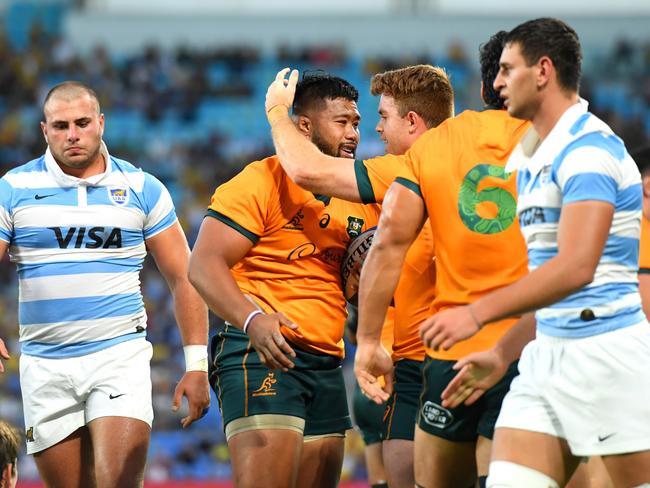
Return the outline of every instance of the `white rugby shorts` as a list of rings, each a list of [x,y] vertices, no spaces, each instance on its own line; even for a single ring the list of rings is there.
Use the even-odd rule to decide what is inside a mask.
[[[23,354],[20,358],[20,380],[22,393],[28,455],[39,452],[60,442],[79,428],[100,417],[113,416],[136,418],[145,422],[151,426],[153,420],[152,393],[150,366],[152,347],[144,338],[127,341],[84,356],[58,359],[36,357]]]
[[[610,455],[650,450],[650,324],[644,322],[636,325],[586,338],[574,339],[551,337],[538,333],[536,340],[527,345],[519,362],[520,375],[513,380],[509,393],[505,397],[496,425],[496,429],[506,427],[544,433],[567,440],[574,456]]]

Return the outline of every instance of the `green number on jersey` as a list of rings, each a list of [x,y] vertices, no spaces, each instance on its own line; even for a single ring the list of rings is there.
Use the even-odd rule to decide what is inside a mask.
[[[458,201],[458,208],[461,219],[465,226],[472,231],[481,234],[494,234],[502,232],[509,228],[516,216],[516,201],[512,194],[505,189],[495,186],[488,186],[477,192],[480,182],[487,177],[493,177],[506,180],[509,175],[502,167],[488,164],[478,164],[467,173],[461,185]],[[483,202],[492,202],[497,208],[497,214],[495,218],[484,218],[478,215],[477,206]]]

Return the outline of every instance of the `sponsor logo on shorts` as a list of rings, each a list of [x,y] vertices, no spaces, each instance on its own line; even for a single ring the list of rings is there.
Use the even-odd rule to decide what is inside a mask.
[[[273,386],[277,381],[275,378],[275,373],[270,371],[263,381],[260,387],[252,393],[252,397],[263,396],[275,396],[277,393]]]
[[[450,426],[454,419],[453,414],[448,410],[437,404],[427,400],[423,406],[421,412],[422,417],[427,424],[440,429],[444,429]]]
[[[33,442],[35,441],[34,436],[34,429],[33,427],[29,427],[26,431],[25,437],[27,442]]]
[[[353,239],[357,237],[361,234],[364,222],[362,218],[352,216],[348,216],[348,225],[346,230],[349,237]]]
[[[123,206],[128,203],[129,197],[128,188],[108,188],[108,192],[110,200],[115,204],[119,206]]]

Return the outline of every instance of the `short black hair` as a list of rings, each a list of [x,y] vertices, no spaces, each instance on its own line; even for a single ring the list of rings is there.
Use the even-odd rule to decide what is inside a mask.
[[[634,159],[641,174],[642,175],[650,173],[650,145],[635,150],[630,153],[631,157]]]
[[[481,78],[483,85],[483,101],[489,108],[496,109],[504,109],[504,100],[494,88],[493,85],[500,68],[499,62],[508,33],[502,30],[490,37],[490,39],[479,47],[479,55],[481,74]]]
[[[582,53],[579,39],[575,30],[561,20],[552,18],[538,18],[521,24],[510,31],[506,39],[506,44],[519,44],[522,54],[528,66],[537,63],[542,56],[549,56],[556,70],[559,84],[563,89],[577,92],[579,88],[581,73]]]
[[[307,111],[316,109],[317,110],[322,109],[326,100],[333,100],[339,98],[357,102],[359,94],[356,88],[347,81],[339,77],[327,73],[323,71],[311,71],[303,74],[302,80],[297,85],[292,109],[294,115],[304,115]]]

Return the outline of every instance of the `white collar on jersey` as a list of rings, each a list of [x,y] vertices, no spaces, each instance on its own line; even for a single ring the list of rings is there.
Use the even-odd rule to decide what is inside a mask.
[[[569,142],[567,138],[570,129],[579,117],[588,111],[588,102],[580,97],[578,102],[567,109],[562,115],[544,141],[541,141],[537,133],[532,125],[517,145],[510,156],[506,165],[506,171],[511,172],[515,171],[525,166],[533,174],[538,173],[545,165],[549,164],[549,159],[556,157],[558,147],[562,147]]]
[[[63,187],[94,186],[103,186],[102,181],[112,172],[112,162],[105,143],[101,140],[100,151],[105,161],[106,167],[104,172],[87,178],[78,178],[64,173],[54,158],[48,145],[44,156],[45,160],[45,164],[49,173],[51,173],[55,180]]]

